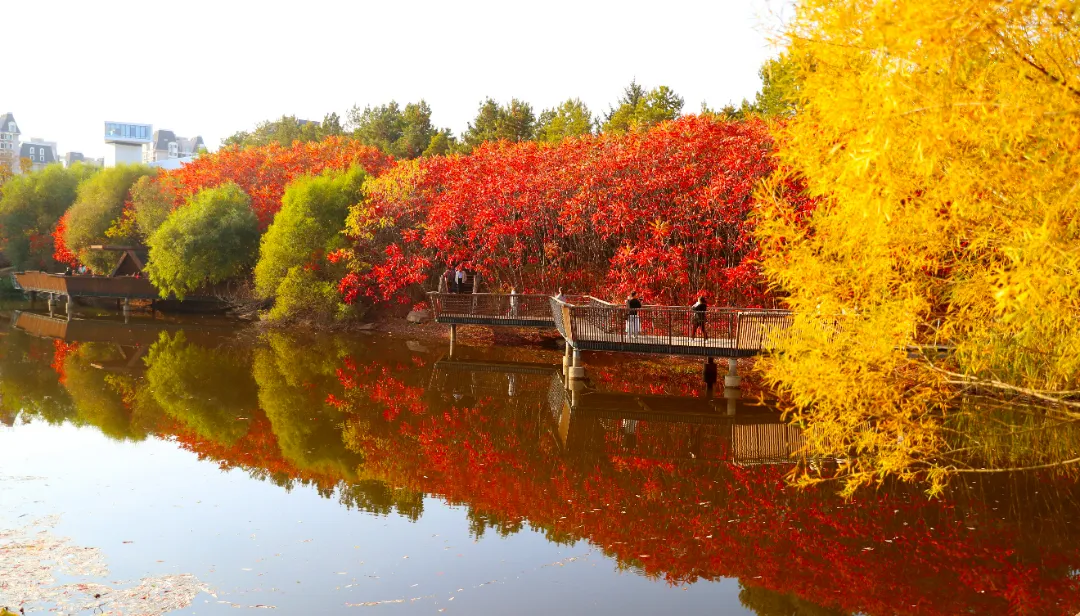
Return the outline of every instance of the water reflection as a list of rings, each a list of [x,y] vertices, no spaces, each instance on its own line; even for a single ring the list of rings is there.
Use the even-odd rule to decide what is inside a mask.
[[[44,317],[16,317],[15,327],[0,343],[0,417],[7,425],[36,421],[93,426],[115,439],[165,438],[209,461],[288,489],[304,484],[352,509],[421,520],[426,495],[467,508],[470,535],[510,535],[531,527],[559,545],[586,539],[628,572],[671,584],[738,578],[742,605],[757,614],[912,614],[1001,613],[1074,614],[1080,607],[1080,553],[1075,525],[1080,489],[1074,479],[1060,473],[995,476],[956,486],[943,500],[927,500],[917,487],[890,485],[846,503],[826,489],[799,491],[785,486],[790,456],[802,438],[766,406],[697,395],[697,374],[644,364],[597,366],[595,386],[571,392],[561,378],[558,351],[539,349],[458,349],[451,361],[434,348],[387,337],[297,337],[274,333],[257,336],[227,329],[142,323],[89,325],[75,320],[62,331]]]

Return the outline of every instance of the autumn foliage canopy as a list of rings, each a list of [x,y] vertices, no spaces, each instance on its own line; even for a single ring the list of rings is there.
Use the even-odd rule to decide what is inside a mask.
[[[226,182],[233,182],[251,197],[253,208],[263,229],[268,226],[279,209],[286,186],[293,180],[304,175],[317,175],[328,169],[343,171],[357,164],[371,174],[381,173],[393,164],[392,159],[374,148],[340,137],[330,137],[320,142],[296,143],[290,147],[283,147],[277,144],[241,149],[235,147],[223,149],[213,154],[200,156],[176,170],[168,172],[167,177],[177,185],[178,206],[204,188],[217,187]]]
[[[487,142],[467,156],[436,157],[400,163],[368,185],[368,200],[353,209],[347,230],[357,239],[357,252],[374,261],[369,272],[358,272],[341,281],[343,294],[385,301],[416,283],[434,280],[447,264],[463,263],[480,273],[489,290],[552,292],[558,287],[618,297],[635,288],[652,302],[681,303],[704,289],[720,304],[758,305],[769,301],[756,266],[757,251],[751,237],[754,184],[773,170],[772,143],[764,121],[728,122],[689,115],[639,134],[586,136],[555,144]]]

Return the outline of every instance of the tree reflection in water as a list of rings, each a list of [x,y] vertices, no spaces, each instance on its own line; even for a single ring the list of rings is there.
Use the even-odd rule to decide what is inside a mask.
[[[997,613],[1074,614],[1080,607],[1080,538],[1074,526],[1080,490],[1074,477],[1059,473],[992,476],[954,485],[944,499],[928,500],[917,486],[886,485],[845,502],[826,489],[796,490],[786,484],[790,464],[755,464],[739,454],[735,421],[680,421],[669,417],[567,414],[558,374],[503,367],[436,369],[436,354],[414,351],[397,339],[378,337],[350,341],[268,334],[255,341],[208,342],[180,333],[164,333],[133,363],[109,345],[96,342],[66,345],[13,332],[0,342],[0,388],[5,416],[94,426],[113,438],[136,439],[152,434],[173,441],[203,458],[290,489],[305,484],[353,509],[420,519],[425,496],[466,507],[472,534],[513,534],[530,527],[559,544],[587,540],[627,570],[676,584],[724,578],[740,579],[742,604],[759,614],[915,614]],[[605,368],[602,385],[616,391],[641,391],[633,365],[620,374]],[[482,352],[480,359],[506,361],[518,358],[506,349]],[[559,354],[533,350],[525,361],[558,363]],[[1074,441],[1056,440],[1048,445],[1067,449]],[[674,392],[690,393],[682,379]]]

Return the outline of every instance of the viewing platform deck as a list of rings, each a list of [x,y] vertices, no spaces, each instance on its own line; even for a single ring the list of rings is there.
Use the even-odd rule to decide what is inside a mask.
[[[574,351],[594,350],[692,356],[738,358],[755,356],[770,349],[774,341],[788,329],[792,322],[792,313],[784,310],[749,308],[710,308],[704,312],[696,312],[687,307],[646,306],[634,310],[591,297],[566,301],[550,298],[551,313],[556,327]]]
[[[434,318],[437,323],[453,325],[479,325],[555,329],[555,324],[550,305],[550,296],[546,295],[467,293],[448,293],[430,292],[428,295],[432,305]]]
[[[59,296],[116,299],[142,299],[151,300],[160,299],[158,291],[147,279],[128,276],[80,276],[31,271],[14,273],[15,280],[23,291],[55,295]]]
[[[443,324],[549,328],[556,329],[574,351],[616,351],[655,354],[733,358],[750,357],[769,350],[772,343],[792,323],[792,314],[784,310],[749,308],[711,308],[704,312],[695,312],[688,307],[648,306],[632,311],[624,305],[617,305],[589,296],[576,296],[563,301],[548,295],[462,294],[431,292],[429,296],[434,312],[435,321]]]

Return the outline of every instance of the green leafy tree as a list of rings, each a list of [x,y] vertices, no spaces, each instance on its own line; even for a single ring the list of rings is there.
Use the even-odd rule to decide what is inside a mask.
[[[301,177],[289,184],[284,193],[281,208],[261,240],[255,274],[256,293],[264,298],[278,298],[270,316],[271,320],[298,318],[332,317],[345,306],[340,303],[334,282],[344,273],[326,271],[326,255],[347,245],[343,233],[350,206],[361,202],[363,185],[368,175],[360,168],[355,166],[346,172],[328,172],[316,177]]]
[[[436,129],[431,120],[432,110],[426,101],[422,100],[416,103],[409,103],[402,110],[396,101],[391,101],[387,104],[373,107],[369,105],[362,110],[354,106],[347,114],[347,125],[352,128],[353,137],[398,159],[412,159],[423,155],[431,146],[433,140],[441,133],[450,138],[449,129]]]
[[[90,246],[100,244],[131,241],[135,238],[109,232],[120,220],[132,186],[140,178],[153,175],[156,171],[144,165],[119,165],[93,174],[79,185],[77,199],[69,210],[64,238],[67,248],[75,254],[79,261],[98,273],[109,273],[116,263],[115,253],[90,250]]]
[[[429,144],[422,154],[425,157],[446,155],[452,153],[458,146],[457,141],[449,129],[442,129],[431,137]]]
[[[67,169],[57,165],[51,165],[40,171],[14,177],[0,188],[0,244],[5,255],[13,266],[22,269],[31,268],[52,269],[57,265],[52,257],[53,245],[50,235],[60,217],[76,200],[78,184],[94,173],[95,168],[78,163]]]
[[[729,120],[741,120],[753,115],[780,118],[793,116],[797,112],[802,80],[799,71],[800,66],[812,71],[812,61],[797,62],[791,55],[791,51],[786,51],[778,57],[767,60],[758,71],[763,84],[752,103],[745,98],[737,108],[734,104],[728,104],[716,112],[702,104],[702,115],[710,115]]]
[[[549,143],[557,143],[568,137],[585,135],[593,132],[595,124],[591,111],[580,99],[574,98],[564,102],[556,108],[545,110],[540,114],[537,126],[535,138],[539,141]]]
[[[411,103],[406,106],[402,115],[403,121],[403,127],[401,135],[395,143],[391,154],[397,158],[415,158],[421,156],[430,143],[435,134],[439,132],[433,125],[431,121],[431,107],[422,99],[419,103]]]
[[[536,119],[531,105],[514,98],[508,105],[500,105],[490,97],[481,103],[476,117],[463,135],[464,148],[467,152],[485,141],[505,140],[516,142],[534,139],[536,128]]]
[[[149,238],[165,221],[173,209],[177,197],[176,185],[168,175],[155,177],[149,176],[141,178],[132,186],[130,193],[136,231],[143,238]]]
[[[769,117],[790,117],[797,111],[802,81],[799,71],[800,64],[791,58],[790,53],[786,52],[777,58],[768,59],[758,71],[763,83],[762,88],[757,94],[752,107],[756,113]],[[812,63],[802,62],[807,70],[812,70]]]
[[[616,107],[610,109],[602,128],[603,132],[623,133],[643,130],[660,123],[679,118],[685,101],[667,86],[661,86],[647,92],[635,80],[626,88]]]
[[[250,198],[235,184],[230,182],[198,193],[184,206],[174,210],[149,239],[149,261],[146,271],[163,298],[173,294],[180,299],[198,288],[242,275],[253,265],[259,241],[258,221],[250,206]]]
[[[388,154],[392,152],[394,145],[401,136],[404,129],[404,119],[399,105],[395,101],[391,101],[387,104],[373,107],[368,105],[362,110],[355,106],[346,113],[347,124],[352,130],[352,136],[366,145],[372,146]]]
[[[4,153],[0,153],[0,188],[15,175],[15,161],[13,157],[4,155]]]
[[[291,115],[283,115],[280,119],[260,122],[253,131],[238,131],[223,141],[223,146],[235,146],[243,148],[269,145],[273,142],[285,147],[291,146],[295,141],[306,142],[320,141],[330,136],[336,136],[344,134],[340,118],[337,113],[328,113],[321,122],[300,119]]]
[[[330,112],[324,116],[323,120],[318,127],[318,131],[319,139],[321,140],[331,136],[340,136],[346,134],[340,117],[336,112]]]

